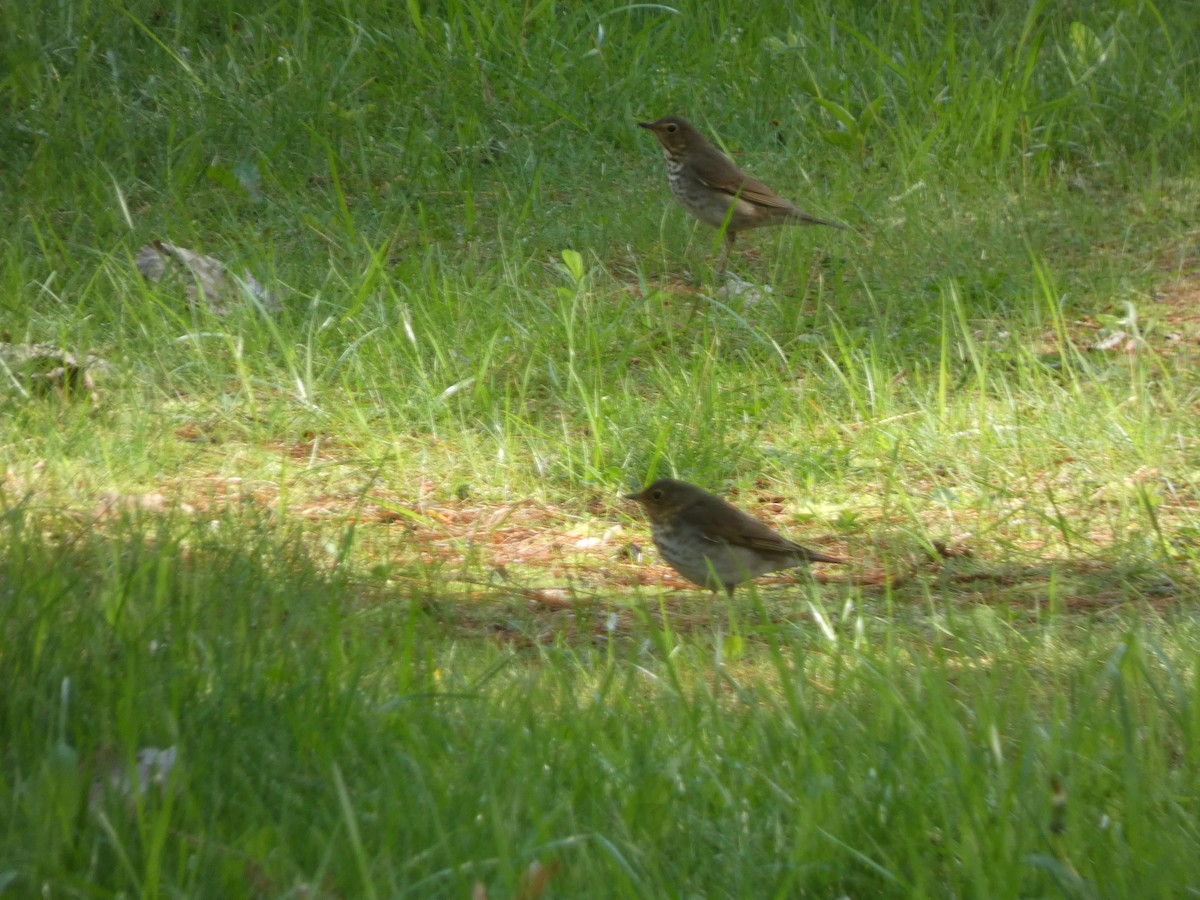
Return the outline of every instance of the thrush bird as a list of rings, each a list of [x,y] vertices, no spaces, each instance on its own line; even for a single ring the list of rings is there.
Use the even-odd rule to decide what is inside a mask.
[[[782,537],[760,520],[738,509],[726,501],[693,485],[673,479],[660,479],[639,492],[626,497],[641,504],[650,522],[653,540],[665,561],[688,580],[712,590],[724,587],[731,599],[737,584],[766,573],[814,562],[845,563],[841,559],[810,550]]]
[[[662,146],[666,161],[669,186],[675,198],[688,213],[711,226],[724,229],[724,249],[717,268],[723,270],[738,232],[751,228],[781,224],[820,225],[843,229],[846,225],[812,216],[778,195],[763,183],[746,174],[711,144],[687,120],[669,115],[652,122],[638,122],[639,126],[651,130]]]

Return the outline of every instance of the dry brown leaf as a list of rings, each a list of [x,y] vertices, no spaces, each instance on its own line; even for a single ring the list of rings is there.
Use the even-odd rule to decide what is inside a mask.
[[[1057,774],[1051,774],[1051,814],[1050,831],[1055,834],[1062,834],[1066,829],[1066,811],[1068,796],[1060,778]]]
[[[95,398],[95,375],[111,372],[111,366],[98,356],[87,354],[81,359],[75,355],[52,345],[32,343],[19,344],[0,342],[0,369],[8,376],[5,380],[27,399],[33,394],[41,395],[53,391],[72,397],[82,391]]]
[[[932,541],[933,548],[938,555],[943,558],[970,558],[974,555],[972,549],[960,540],[951,543],[947,543],[940,540],[936,540]]]
[[[571,590],[559,588],[549,588],[547,589],[532,589],[524,592],[527,598],[532,602],[538,605],[554,609],[565,609],[574,608],[577,604],[576,596]]]
[[[539,900],[549,880],[559,869],[562,863],[557,859],[544,866],[539,860],[533,860],[525,871],[522,877],[515,896],[517,900]]]
[[[278,298],[246,271],[241,276],[233,274],[220,260],[167,242],[155,240],[139,249],[135,257],[135,263],[139,271],[148,281],[159,282],[173,276],[183,282],[186,294],[192,303],[204,303],[215,315],[225,316],[236,307],[256,300],[267,312],[277,312],[283,307]]]
[[[187,515],[195,514],[195,507],[189,503],[169,498],[155,490],[140,494],[125,494],[114,491],[100,493],[92,513],[95,518],[99,519],[123,513],[142,512],[157,514],[164,514],[171,511],[177,511]]]
[[[133,772],[129,771],[124,760],[111,748],[98,755],[98,768],[89,790],[89,806],[95,810],[108,792],[124,799],[131,805],[151,789],[161,790],[165,787],[178,759],[178,748],[173,745],[164,749],[145,747],[136,750]]]

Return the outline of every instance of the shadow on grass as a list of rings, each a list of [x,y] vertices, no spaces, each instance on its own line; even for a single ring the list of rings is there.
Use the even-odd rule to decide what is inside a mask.
[[[913,621],[985,605],[1015,626],[1059,614],[1099,615],[1165,611],[1195,593],[1195,579],[1188,558],[1165,560],[1129,543],[1093,548],[1085,558],[1069,559],[988,559],[964,547],[925,544],[902,534],[882,534],[857,547],[851,566],[792,570],[742,585],[732,603],[691,585],[659,562],[654,554],[629,556],[631,545],[603,541],[584,553],[562,555],[564,540],[550,520],[543,535],[519,515],[494,516],[526,541],[506,534],[490,549],[486,533],[430,537],[410,524],[380,528],[376,523],[310,529],[281,524],[261,509],[232,508],[218,518],[133,508],[82,525],[76,517],[36,515],[14,506],[3,517],[8,555],[0,561],[0,579],[20,601],[10,608],[6,629],[9,648],[70,644],[83,660],[114,660],[131,643],[141,649],[163,646],[173,631],[239,645],[241,655],[258,654],[265,636],[285,636],[299,648],[328,641],[348,621],[372,622],[449,638],[496,640],[507,645],[584,644],[645,637],[645,629],[703,633],[736,621],[752,636],[775,639],[780,627],[814,628],[822,621],[848,623],[856,617]],[[406,553],[385,563],[357,560],[382,552],[369,535],[373,527]]]
[[[4,516],[0,730],[6,735],[0,847],[10,883],[27,893],[88,883],[94,890],[194,896],[395,896],[417,883],[425,895],[466,896],[475,879],[513,886],[533,860],[564,860],[555,890],[585,897],[588,884],[626,884],[610,896],[663,896],[675,885],[736,884],[741,896],[769,896],[784,852],[788,882],[824,894],[914,895],[913,885],[967,885],[960,893],[1015,896],[1021,891],[983,889],[995,871],[1046,894],[1052,881],[1028,861],[1039,852],[1071,883],[1107,877],[1106,856],[1089,852],[1108,826],[1095,824],[1114,790],[1174,792],[1157,747],[1189,746],[1190,725],[1176,723],[1171,693],[1160,700],[1161,656],[1151,627],[1150,650],[1139,651],[1135,625],[1079,629],[1051,609],[1036,641],[990,616],[950,616],[972,604],[1030,613],[1019,591],[1064,597],[1111,591],[1115,608],[1137,609],[1141,569],[1070,564],[1006,571],[997,597],[982,596],[977,585],[1001,583],[979,560],[958,559],[887,584],[863,584],[853,576],[756,585],[731,603],[702,592],[613,592],[602,576],[578,580],[573,605],[549,607],[510,579],[469,595],[394,570],[385,586],[349,570],[344,559],[258,513],[233,511],[215,524],[172,514],[132,513],[89,526],[9,507]],[[92,801],[91,780],[107,759],[129,767],[144,748],[180,748],[176,774],[135,803],[118,795]],[[1048,773],[1071,772],[1077,838],[1059,841],[1045,833]],[[1138,691],[1131,705],[1157,730],[1150,750],[1128,740],[1129,724],[1108,710],[1107,695],[1115,689]],[[1160,860],[1175,860],[1189,833],[1147,804],[1138,833],[1167,834]],[[991,853],[979,869],[957,865],[972,849]],[[997,791],[1018,814],[989,816]],[[1183,878],[1180,864],[1158,876],[1161,885]],[[1009,841],[988,840],[1002,826]]]

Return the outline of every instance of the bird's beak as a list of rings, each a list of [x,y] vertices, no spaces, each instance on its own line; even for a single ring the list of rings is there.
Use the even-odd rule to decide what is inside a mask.
[[[636,492],[638,493],[628,494],[624,495],[624,499],[635,501],[640,501],[643,492]]]
[[[638,126],[644,128],[649,129],[653,129],[653,123],[643,122],[637,122]]]

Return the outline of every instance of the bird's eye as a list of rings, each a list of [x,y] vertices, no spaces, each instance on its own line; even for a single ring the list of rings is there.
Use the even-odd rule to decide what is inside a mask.
[[[667,124],[666,130],[670,133],[674,133],[678,130],[678,126],[674,123]]]
[[[661,502],[664,498],[664,492],[660,489],[656,489],[651,494],[651,499],[656,502]]]

